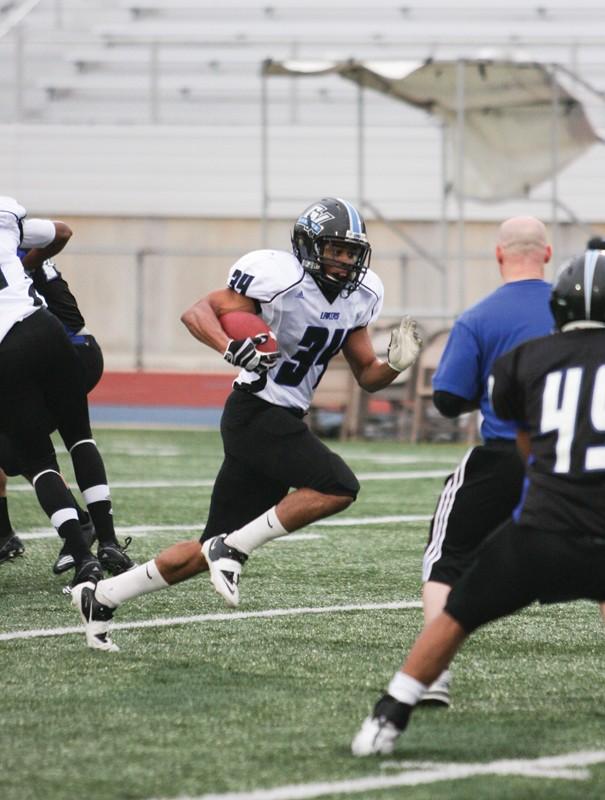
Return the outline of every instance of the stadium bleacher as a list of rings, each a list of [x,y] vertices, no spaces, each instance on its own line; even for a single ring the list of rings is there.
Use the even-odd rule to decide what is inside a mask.
[[[156,80],[164,113],[159,121],[170,122],[179,103],[186,108],[186,116],[176,113],[179,121],[211,125],[217,116],[207,110],[229,99],[245,118],[251,102],[260,102],[259,67],[264,58],[327,58],[332,59],[504,57],[558,61],[599,86],[605,70],[605,59],[597,26],[605,17],[605,9],[593,0],[575,8],[558,1],[533,6],[517,2],[494,6],[471,2],[400,3],[384,1],[370,5],[354,0],[343,0],[328,4],[224,0],[219,4],[206,1],[132,0],[64,0],[52,3],[41,0],[19,27],[19,39],[15,32],[0,56],[0,62],[15,69],[3,69],[0,86],[7,110],[14,107],[12,85],[20,58],[26,97],[19,110],[21,121],[77,122],[73,106],[79,106],[83,121],[109,121],[124,122],[124,102],[133,102],[132,122],[148,122],[143,106],[149,99],[150,83]],[[292,81],[272,92],[272,103],[326,112],[326,108],[354,102],[350,88],[335,80],[316,79],[310,90],[295,89]],[[390,103],[381,98],[371,101],[375,124],[400,124],[389,111]],[[205,89],[204,76],[214,79],[215,93],[205,92],[202,107],[188,102],[190,95]]]

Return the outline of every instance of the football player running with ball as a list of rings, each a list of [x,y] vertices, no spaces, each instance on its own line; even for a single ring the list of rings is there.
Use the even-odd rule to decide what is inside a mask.
[[[219,352],[229,363],[241,369],[220,421],[225,458],[215,481],[207,523],[202,539],[177,544],[131,572],[77,590],[73,597],[85,623],[89,647],[116,650],[107,633],[113,610],[126,600],[182,581],[208,569],[216,591],[233,607],[238,605],[241,568],[254,550],[269,541],[346,509],[356,498],[360,486],[350,467],[311,432],[303,420],[318,384],[331,359],[342,350],[360,387],[371,393],[386,387],[417,359],[421,345],[414,321],[406,318],[392,332],[387,361],[377,358],[367,328],[380,314],[384,289],[378,276],[368,268],[371,250],[364,222],[357,209],[344,199],[325,198],[306,209],[294,225],[291,252],[264,249],[246,254],[231,269],[226,287],[210,293],[184,313],[181,319],[194,337]],[[231,340],[221,326],[220,317],[233,311],[257,313],[276,335],[278,351],[267,353],[259,350],[267,335]]]

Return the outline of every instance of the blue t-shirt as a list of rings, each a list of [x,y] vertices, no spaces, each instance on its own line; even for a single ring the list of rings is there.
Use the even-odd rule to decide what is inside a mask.
[[[480,397],[480,409],[483,416],[481,432],[484,439],[515,439],[516,427],[513,423],[500,420],[495,414],[489,403],[487,384],[494,360],[522,342],[548,334],[553,330],[554,322],[549,305],[551,284],[538,279],[508,282],[464,312],[455,322],[433,379],[433,390],[447,391],[470,401]]]

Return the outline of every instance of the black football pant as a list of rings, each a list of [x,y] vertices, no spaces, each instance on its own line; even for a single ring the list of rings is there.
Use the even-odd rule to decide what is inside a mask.
[[[215,481],[208,518],[202,541],[221,533],[229,533],[239,528],[279,502],[293,488],[309,488],[328,494],[356,497],[359,490],[359,482],[342,458],[332,451],[311,431],[303,420],[301,412],[273,405],[245,391],[234,390],[227,400],[221,421],[221,432],[225,455],[223,463]]]
[[[26,474],[33,475],[55,463],[54,449],[49,434],[56,424],[68,450],[79,440],[92,438],[88,415],[86,395],[82,374],[76,354],[59,320],[43,308],[13,326],[0,344],[0,429],[7,434],[17,448]]]
[[[545,531],[517,524],[511,519],[493,532],[480,548],[472,565],[455,584],[448,597],[445,610],[469,633],[485,623],[507,616],[537,601],[543,603],[564,602],[580,599],[594,600],[601,602],[605,600],[605,536],[598,536],[576,531]]]
[[[76,477],[81,490],[107,483],[103,465],[92,439],[83,374],[76,353],[59,320],[45,309],[39,309],[24,320],[15,324],[0,343],[0,428],[7,436],[19,456],[24,473],[34,481],[34,487],[40,504],[61,536],[65,539],[78,563],[90,553],[81,535],[73,498],[61,478],[49,432],[55,423],[68,451],[78,444],[72,455]]]
[[[489,440],[469,450],[454,473],[447,478],[431,522],[429,538],[423,559],[423,580],[439,582],[452,586],[472,562],[477,549],[490,533],[511,516],[514,509],[520,501],[525,471],[514,440]]]
[[[86,392],[90,392],[99,381],[103,372],[103,357],[101,349],[93,336],[85,335],[70,339],[76,353]],[[0,468],[9,476],[28,474],[23,464],[21,451],[13,445],[13,441],[5,432],[0,432]],[[48,433],[52,433],[59,426],[56,419],[49,419]]]

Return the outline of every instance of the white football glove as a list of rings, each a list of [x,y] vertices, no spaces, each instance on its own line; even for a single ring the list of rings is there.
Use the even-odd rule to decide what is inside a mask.
[[[417,330],[416,321],[406,315],[402,320],[398,328],[392,329],[390,341],[387,352],[387,357],[388,365],[396,371],[401,372],[413,365],[420,353],[423,342]]]

